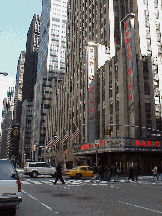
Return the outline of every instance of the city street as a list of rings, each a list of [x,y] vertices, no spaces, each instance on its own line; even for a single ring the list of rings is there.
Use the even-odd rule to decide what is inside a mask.
[[[54,179],[52,177],[44,176],[39,176],[35,179],[24,176],[22,172],[19,172],[20,179],[22,184],[22,194],[23,200],[20,207],[17,211],[17,216],[32,216],[30,215],[39,216],[49,215],[68,216],[86,216],[127,215],[162,215],[162,197],[161,193],[162,189],[162,181],[152,181],[150,177],[140,177],[138,182],[134,181],[134,182],[124,179],[120,179],[116,182],[113,181],[100,183],[101,182],[97,182],[96,184],[89,179],[77,180],[64,177],[66,185],[62,185],[61,181],[54,185],[53,184]]]

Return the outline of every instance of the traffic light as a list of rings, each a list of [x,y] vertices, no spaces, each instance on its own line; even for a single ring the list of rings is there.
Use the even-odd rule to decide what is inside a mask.
[[[108,128],[106,128],[105,131],[105,135],[108,135]]]
[[[111,130],[108,126],[105,130],[105,135],[111,135]]]
[[[16,130],[14,130],[13,133],[14,136],[16,136]]]
[[[112,129],[108,128],[108,135],[111,135],[111,130]]]

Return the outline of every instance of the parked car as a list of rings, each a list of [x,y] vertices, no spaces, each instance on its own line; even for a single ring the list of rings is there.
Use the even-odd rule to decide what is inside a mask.
[[[39,175],[51,175],[53,178],[55,175],[56,168],[51,166],[51,165],[46,162],[26,162],[24,168],[24,174],[26,175],[30,175],[28,176],[36,178]]]
[[[93,174],[93,169],[89,166],[76,166],[71,169],[69,169],[65,170],[65,175],[73,178],[75,177],[79,179],[82,177],[91,177],[95,176]]]
[[[5,215],[15,215],[16,213],[16,209],[21,202],[22,202],[21,191],[21,184],[16,170],[13,164],[10,160],[4,159],[0,159],[0,209],[0,213],[2,216],[2,212],[7,210],[9,213]]]

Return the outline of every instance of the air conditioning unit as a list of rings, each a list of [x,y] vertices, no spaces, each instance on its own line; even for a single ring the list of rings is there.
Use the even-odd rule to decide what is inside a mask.
[[[110,54],[110,49],[111,48],[107,47],[105,49],[105,54]]]

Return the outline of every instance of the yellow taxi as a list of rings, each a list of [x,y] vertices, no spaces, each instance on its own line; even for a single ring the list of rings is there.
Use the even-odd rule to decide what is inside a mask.
[[[65,175],[73,178],[76,177],[78,179],[80,179],[82,177],[93,177],[94,175],[93,176],[93,171],[92,167],[88,166],[76,166],[71,169],[69,169],[65,170]]]

